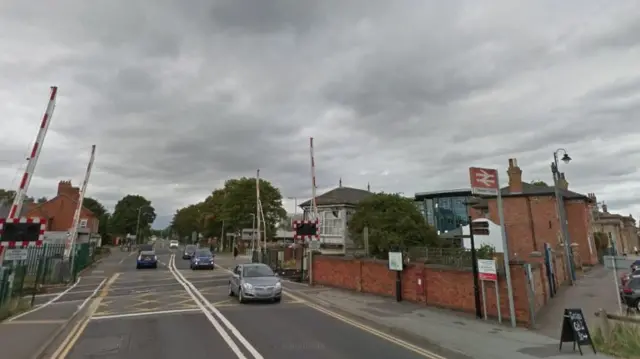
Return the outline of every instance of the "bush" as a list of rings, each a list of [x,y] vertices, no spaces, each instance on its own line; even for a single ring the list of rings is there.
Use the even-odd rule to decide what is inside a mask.
[[[601,329],[597,328],[593,336],[594,345],[598,351],[610,355],[621,358],[630,359],[640,359],[640,326],[636,324],[624,323],[619,322],[612,326],[610,337],[606,343]]]

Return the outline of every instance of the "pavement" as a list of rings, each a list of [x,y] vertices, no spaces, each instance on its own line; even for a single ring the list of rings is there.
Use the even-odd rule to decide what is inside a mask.
[[[460,359],[467,358],[450,352],[451,356],[440,356],[401,334],[385,333],[374,325],[310,302],[296,295],[293,283],[286,283],[287,290],[281,303],[239,304],[236,299],[228,296],[229,268],[233,268],[237,262],[249,262],[249,257],[232,258],[221,255],[216,257],[217,269],[190,271],[187,261],[181,259],[180,252],[162,246],[156,249],[160,262],[159,269],[135,270],[135,254],[115,252],[66,292],[39,297],[40,309],[0,325],[0,348],[4,348],[2,356],[13,359],[48,358],[164,358],[171,359],[187,355],[192,357],[243,358],[297,358],[301,356],[312,359],[339,358],[389,358],[404,359],[427,358],[438,359],[447,358]]]
[[[554,338],[559,338],[560,334],[560,327],[559,322],[562,317],[565,308],[582,308],[587,324],[592,332],[599,326],[599,321],[595,314],[600,308],[604,309],[609,313],[619,313],[618,292],[614,278],[619,281],[620,276],[624,271],[620,271],[614,274],[613,270],[608,269],[601,265],[599,265],[586,272],[583,277],[579,278],[573,286],[566,286],[561,289],[554,298],[552,298],[537,316],[535,326],[537,332],[544,335]]]

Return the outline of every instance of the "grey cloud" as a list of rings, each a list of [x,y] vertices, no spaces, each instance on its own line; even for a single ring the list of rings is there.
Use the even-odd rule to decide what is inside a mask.
[[[599,61],[596,47],[624,56],[637,56],[624,50],[638,42],[602,34],[633,34],[631,22],[593,30],[587,12],[551,2],[534,2],[526,6],[527,16],[507,8],[477,7],[474,2],[370,1],[194,1],[183,3],[167,0],[133,4],[119,0],[97,5],[74,0],[62,0],[54,6],[36,6],[27,2],[10,1],[1,14],[9,57],[0,53],[0,88],[7,100],[0,104],[6,136],[17,137],[33,130],[5,126],[14,116],[39,118],[44,105],[35,93],[53,82],[60,86],[60,97],[48,139],[32,187],[37,192],[61,178],[82,178],[91,144],[99,146],[89,194],[112,205],[126,193],[139,193],[151,199],[161,215],[171,215],[177,207],[204,197],[228,178],[254,175],[258,167],[263,177],[280,186],[284,196],[310,196],[309,136],[316,138],[316,177],[319,186],[350,185],[406,193],[467,186],[469,165],[494,166],[505,174],[507,157],[518,157],[527,179],[550,180],[549,164],[553,150],[566,146],[575,160],[565,170],[574,190],[598,192],[606,183],[638,181],[636,149],[629,147],[619,148],[619,158],[613,153],[624,137],[638,132],[635,127],[637,79],[620,80],[622,71],[605,60]],[[9,173],[22,163],[22,148],[6,148],[0,156],[1,173]],[[585,67],[585,73],[611,73],[609,84],[598,78],[566,79],[562,70],[568,67]],[[585,24],[578,37],[567,35],[566,22]],[[600,153],[593,148],[592,139],[599,139]],[[10,186],[10,178],[1,178],[2,187]],[[632,207],[633,203],[621,201],[621,208]],[[583,5],[593,12],[595,1]]]

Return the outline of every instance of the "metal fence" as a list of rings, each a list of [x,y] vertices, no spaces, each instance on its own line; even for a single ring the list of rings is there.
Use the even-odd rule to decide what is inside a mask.
[[[74,246],[72,253],[73,270],[70,270],[69,263],[63,261],[65,244],[46,244],[41,247],[29,247],[26,260],[18,261],[5,261],[0,269],[0,320],[4,317],[11,315],[13,311],[18,310],[23,306],[30,306],[34,302],[28,296],[41,293],[43,287],[48,285],[65,284],[76,279],[79,272],[92,264],[95,258],[96,250],[95,243],[82,243]]]

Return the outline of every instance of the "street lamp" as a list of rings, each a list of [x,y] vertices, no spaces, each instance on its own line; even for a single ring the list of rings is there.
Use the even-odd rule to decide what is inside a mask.
[[[567,164],[572,160],[564,148],[558,148],[553,154],[554,161],[551,164],[551,168],[554,184],[554,191],[556,202],[557,215],[561,226],[561,230],[564,243],[564,249],[565,253],[567,270],[569,271],[570,284],[573,285],[576,279],[576,278],[570,245],[571,244],[568,230],[565,210],[564,205],[564,198],[560,191],[559,185],[560,179],[560,172],[558,168],[558,155],[562,153],[561,161]]]

